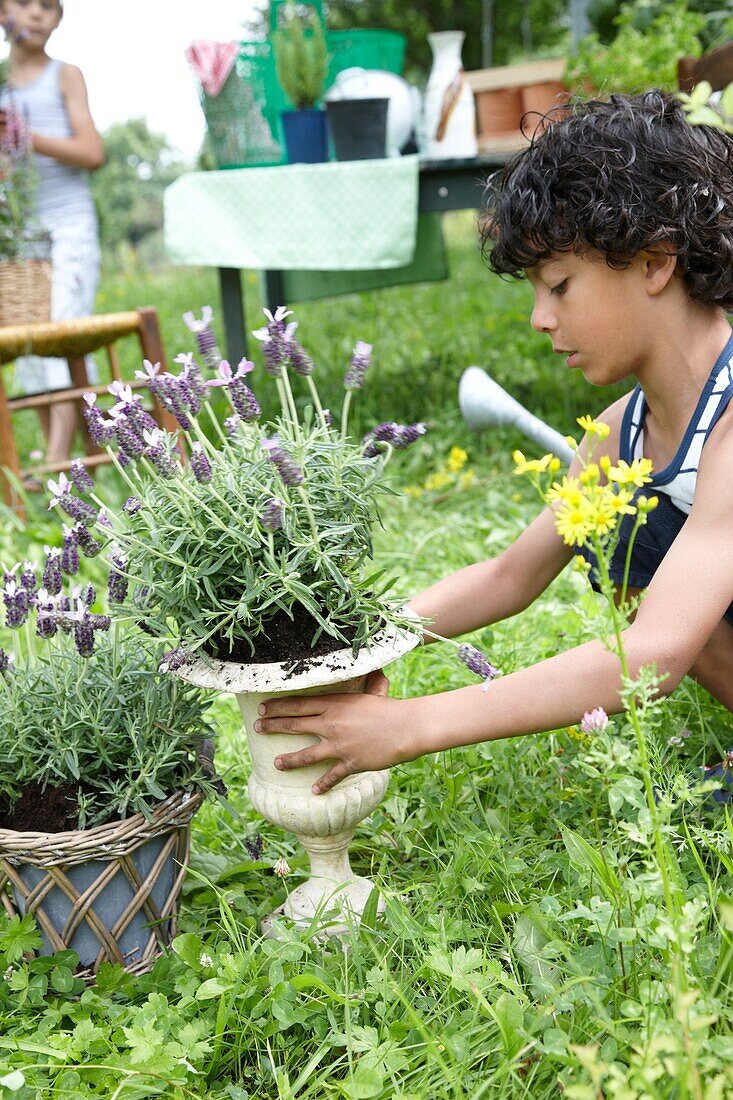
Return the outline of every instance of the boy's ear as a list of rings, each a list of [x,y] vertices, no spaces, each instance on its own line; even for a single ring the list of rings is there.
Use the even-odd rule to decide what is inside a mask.
[[[677,261],[677,256],[672,250],[657,249],[643,253],[645,285],[647,292],[650,296],[656,296],[667,287],[675,272]]]

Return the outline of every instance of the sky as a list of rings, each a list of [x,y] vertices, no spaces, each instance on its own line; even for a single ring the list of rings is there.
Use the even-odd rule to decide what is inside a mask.
[[[92,116],[101,133],[113,123],[144,116],[151,130],[161,134],[191,162],[198,151],[206,128],[198,99],[197,82],[184,56],[184,49],[196,38],[226,41],[247,37],[241,26],[261,5],[255,0],[64,0],[64,15],[61,25],[48,42],[48,54],[79,66],[87,83]],[[7,56],[7,46],[0,46],[0,56]]]

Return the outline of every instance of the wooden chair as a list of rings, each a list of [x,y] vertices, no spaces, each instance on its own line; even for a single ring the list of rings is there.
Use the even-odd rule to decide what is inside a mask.
[[[711,86],[713,91],[720,91],[733,81],[733,40],[699,58],[689,57],[683,57],[678,60],[678,84],[681,91],[690,93],[695,85],[706,80]]]
[[[0,327],[0,487],[7,503],[16,505],[19,515],[24,512],[2,470],[6,468],[18,478],[46,473],[55,473],[69,468],[71,462],[44,463],[27,468],[20,467],[11,414],[26,409],[37,409],[71,401],[81,403],[84,392],[106,393],[109,382],[97,385],[89,384],[84,356],[105,347],[107,352],[112,380],[122,381],[115,344],[120,338],[136,335],[139,341],[141,356],[167,369],[156,310],[151,307],[134,311],[85,317],[65,321]],[[69,365],[72,387],[8,399],[3,383],[2,366],[24,355],[30,354],[65,358]],[[94,467],[111,461],[109,455],[94,444],[90,437],[85,420],[79,415],[86,446],[85,466]],[[176,420],[157,401],[151,411],[160,427],[174,432],[177,428]],[[143,388],[147,383],[138,379],[124,382],[133,389]]]

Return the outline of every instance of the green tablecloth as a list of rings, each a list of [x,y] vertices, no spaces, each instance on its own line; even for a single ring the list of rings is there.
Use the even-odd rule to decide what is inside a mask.
[[[387,159],[190,173],[180,176],[165,192],[165,247],[172,262],[238,268],[313,271],[339,271],[390,270],[411,264],[415,255],[418,215],[418,157],[414,155]]]

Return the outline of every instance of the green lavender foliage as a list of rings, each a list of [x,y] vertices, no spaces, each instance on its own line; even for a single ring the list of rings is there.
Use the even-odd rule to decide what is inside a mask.
[[[29,782],[52,787],[80,784],[78,802],[79,828],[85,828],[141,812],[149,814],[155,804],[179,790],[201,789],[209,793],[212,788],[195,753],[212,730],[205,718],[211,701],[176,677],[157,672],[162,656],[161,646],[131,634],[115,638],[114,633],[98,638],[92,657],[80,658],[69,637],[58,636],[48,643],[38,643],[34,657],[21,659],[0,676],[0,792],[4,802],[13,804]]]
[[[390,491],[383,481],[385,457],[366,459],[355,441],[307,417],[302,427],[280,418],[272,425],[242,424],[235,438],[209,453],[213,480],[202,485],[187,466],[170,482],[135,471],[130,487],[143,506],[134,517],[117,516],[127,526],[113,535],[128,557],[128,574],[135,579],[127,612],[132,615],[143,613],[147,624],[161,634],[173,620],[188,646],[242,642],[254,653],[256,640],[271,627],[273,618],[282,612],[292,617],[300,604],[313,618],[313,644],[323,632],[359,649],[382,625],[403,619],[384,599],[388,583],[367,567],[372,554],[372,527],[379,521],[378,498]],[[261,444],[275,430],[285,451],[305,473],[304,485],[286,486]],[[269,533],[262,525],[262,514],[273,497],[284,501],[283,528]]]
[[[328,73],[329,57],[324,31],[321,22],[316,18],[310,18],[306,26],[292,7],[288,12],[286,22],[274,35],[277,78],[285,94],[297,109],[313,108],[322,97]]]

